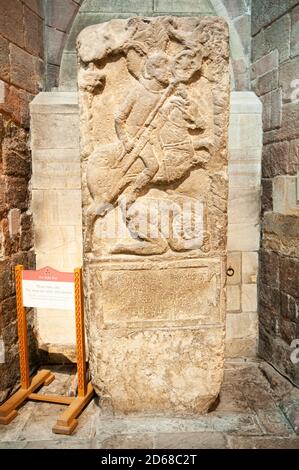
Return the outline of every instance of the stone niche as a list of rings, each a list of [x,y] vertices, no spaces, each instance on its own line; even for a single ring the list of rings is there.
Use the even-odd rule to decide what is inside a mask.
[[[115,20],[87,28],[80,33],[77,44],[80,65],[79,75],[85,288],[87,319],[87,330],[92,380],[103,407],[118,413],[169,413],[184,415],[208,412],[219,395],[223,376],[225,321],[225,282],[228,184],[227,167],[227,135],[229,104],[229,62],[228,29],[223,19],[216,17],[168,17],[138,18]]]

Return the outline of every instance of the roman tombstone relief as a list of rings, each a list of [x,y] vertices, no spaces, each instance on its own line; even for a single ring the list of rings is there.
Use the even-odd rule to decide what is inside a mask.
[[[85,282],[87,304],[87,329],[92,380],[103,406],[119,413],[135,412],[189,414],[207,412],[218,397],[223,375],[225,307],[225,272],[228,182],[227,171],[227,133],[229,104],[228,29],[224,21],[216,17],[167,17],[145,18],[138,17],[126,20],[115,20],[87,28],[81,32],[78,39],[83,201]]]

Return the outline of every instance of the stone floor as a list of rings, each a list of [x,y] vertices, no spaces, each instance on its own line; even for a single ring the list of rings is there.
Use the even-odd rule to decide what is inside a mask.
[[[65,409],[64,406],[29,402],[20,409],[17,418],[8,426],[0,425],[0,448],[26,448],[30,449],[53,448],[80,448],[115,449],[123,448],[162,449],[183,448],[187,449],[250,448],[270,448],[299,449],[299,431],[295,424],[294,413],[289,414],[290,406],[285,406],[277,398],[277,386],[280,391],[284,387],[284,396],[293,397],[292,402],[299,405],[299,390],[294,388],[290,394],[290,384],[283,379],[286,384],[281,387],[281,377],[269,366],[260,361],[227,361],[224,381],[219,404],[216,410],[207,415],[189,418],[136,416],[132,417],[116,417],[104,415],[94,400],[84,411],[80,418],[78,427],[73,436],[58,436],[52,433],[51,428],[55,424],[58,414]],[[52,367],[57,378],[47,389],[47,393],[74,393],[74,370],[67,367]]]

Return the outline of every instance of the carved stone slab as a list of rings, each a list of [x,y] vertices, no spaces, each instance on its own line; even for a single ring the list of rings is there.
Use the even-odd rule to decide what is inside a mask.
[[[115,20],[87,28],[80,33],[78,40],[81,131],[85,282],[87,305],[87,324],[92,380],[103,406],[111,408],[115,412],[167,412],[183,414],[206,412],[218,397],[223,374],[225,295],[224,291],[227,219],[227,136],[229,96],[228,49],[228,29],[224,21],[217,17],[184,18],[170,17],[138,18]]]

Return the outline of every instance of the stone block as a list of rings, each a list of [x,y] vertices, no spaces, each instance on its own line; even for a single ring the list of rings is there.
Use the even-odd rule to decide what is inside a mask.
[[[38,58],[31,55],[22,49],[18,47],[13,44],[10,44],[11,75],[11,83],[21,88],[26,90],[31,93],[35,94],[39,91],[39,87],[41,82],[41,78],[39,68],[39,63]]]
[[[227,439],[225,433],[215,432],[199,432],[193,433],[186,432],[182,433],[160,433],[155,436],[155,448],[158,449],[223,449],[227,448]]]
[[[287,176],[276,176],[273,180],[273,211],[279,213],[289,215],[293,214],[295,215],[299,214],[299,203],[297,203],[297,176]]]
[[[241,196],[243,191],[249,190],[254,192],[258,192],[260,187],[261,169],[261,165],[260,161],[248,160],[248,162],[244,159],[239,161],[231,161],[228,168],[229,174],[229,191],[239,191]]]
[[[47,55],[47,61],[52,65],[60,65],[61,60],[61,56],[66,35],[66,33],[52,27],[46,26],[45,29],[45,42],[47,45],[46,53]]]
[[[45,149],[50,148],[55,149],[78,149],[79,145],[79,137],[78,132],[79,120],[79,116],[75,114],[60,114],[53,112],[53,114],[32,114],[32,148],[39,149]]]
[[[297,3],[297,0],[286,0],[282,2],[278,1],[273,1],[269,2],[264,0],[253,0],[252,5],[252,32],[254,36],[261,28],[264,28],[269,25],[275,20],[285,14],[291,8]]]
[[[282,121],[282,90],[278,89],[266,94],[261,97],[263,105],[263,127],[265,131],[281,127]]]
[[[281,290],[288,294],[298,300],[299,295],[298,288],[299,264],[299,258],[294,258],[285,256],[281,256],[279,262],[279,268],[280,286]]]
[[[286,342],[287,344],[291,345],[294,340],[298,339],[299,329],[299,325],[284,318],[279,318],[278,325],[278,333],[282,340]]]
[[[291,15],[291,57],[295,57],[295,56],[299,55],[299,5],[293,9]]]
[[[277,48],[269,53],[263,56],[255,62],[252,64],[251,73],[251,80],[255,80],[259,77],[269,73],[270,72],[276,69],[278,69],[279,61],[279,57]]]
[[[299,449],[299,438],[295,437],[268,437],[264,436],[256,437],[240,437],[232,436],[230,439],[230,444],[232,449],[276,449]]]
[[[241,40],[243,47],[244,54],[248,57],[250,53],[251,39],[251,18],[250,14],[243,14],[245,15],[238,16],[233,22],[233,24]],[[234,0],[231,0],[231,3],[234,3],[237,7],[241,2],[236,3]],[[248,68],[248,64],[246,64],[247,66]]]
[[[9,81],[10,73],[9,51],[9,44],[7,40],[1,36],[0,37],[0,79],[5,81],[7,82]]]
[[[5,38],[21,47],[25,46],[24,45],[24,35],[23,12],[23,8],[22,4],[20,0],[11,0],[7,1],[1,1],[0,8],[0,27],[1,35],[5,37]]]
[[[266,73],[264,75],[260,76],[254,81],[252,83],[252,88],[258,96],[261,96],[266,94],[277,89],[278,87],[278,71],[277,69]]]
[[[35,224],[58,227],[56,226],[81,226],[81,191],[72,189],[73,190],[34,190],[32,196],[32,204],[33,212],[35,215]]]
[[[43,59],[43,55],[44,51],[43,49],[44,39],[44,28],[43,19],[39,16],[32,12],[32,10],[24,6],[24,25],[25,29],[24,33],[25,49],[31,54],[39,56]]]
[[[239,285],[228,285],[226,291],[227,289],[227,311],[230,312],[240,312],[241,310],[241,290]]]
[[[253,149],[261,148],[262,144],[262,131],[260,125],[261,123],[259,114],[246,114],[245,112],[241,114],[233,114],[230,119],[229,138],[229,143],[230,149],[254,148]]]
[[[0,299],[1,301],[10,297],[14,294],[14,288],[13,275],[12,268],[10,260],[1,261],[0,262]]]
[[[256,114],[261,115],[262,109],[262,104],[259,98],[253,92],[245,91],[241,93],[239,92],[231,92],[230,99],[230,106],[232,115],[239,114]],[[231,116],[232,119],[235,116]],[[255,117],[258,119],[258,116]]]
[[[247,312],[245,313],[235,314],[229,313],[227,314],[226,331],[226,342],[234,339],[240,339],[255,338],[256,340],[257,334],[257,325],[258,321],[256,312]]]
[[[265,331],[275,338],[277,335],[278,329],[279,313],[264,305],[259,302],[259,323]]]
[[[171,13],[179,12],[183,12],[190,15],[190,12],[201,14],[206,14],[213,13],[213,9],[209,0],[201,0],[200,2],[196,0],[190,0],[187,2],[182,2],[179,0],[154,0],[154,11],[157,12],[166,13],[173,12]]]
[[[256,284],[242,284],[242,299],[241,297],[242,305],[242,312],[255,312],[257,309],[257,288]]]
[[[298,98],[296,94],[296,83],[297,85],[297,91],[299,87],[299,57],[296,57],[291,60],[287,61],[286,63],[282,64],[279,70],[279,85],[282,89],[283,102],[291,102]]]
[[[47,149],[42,150],[34,150],[32,156],[33,166],[32,189],[81,189],[81,182],[80,159],[79,150],[73,149]]]
[[[280,294],[280,306],[281,316],[288,320],[288,321],[293,322],[295,323],[298,318],[299,310],[299,300],[296,300],[292,297],[282,292]]]
[[[250,223],[254,224],[259,223],[260,205],[260,191],[256,190],[241,188],[231,187],[229,191],[228,214],[228,224],[235,224]]]
[[[138,0],[101,0],[99,3],[99,0],[86,0],[80,11],[88,13],[91,12],[103,12],[107,13],[124,12],[134,12],[138,11],[143,12],[148,12],[152,11],[153,7],[153,0],[145,0],[141,2]],[[167,12],[173,10],[166,10]]]
[[[241,253],[228,253],[227,258],[227,269],[231,268],[235,271],[232,277],[227,276],[227,285],[237,285],[241,283],[242,271],[242,267],[241,269],[242,264],[241,257]]]
[[[271,251],[261,250],[260,249],[259,258],[260,256],[259,270],[260,282],[272,287],[277,288],[279,287],[279,259],[277,253]]]
[[[253,336],[252,337],[243,339],[244,338],[234,338],[231,340],[226,340],[225,349],[225,358],[238,358],[242,357],[251,358],[249,357],[255,358],[257,354],[257,337]]]
[[[77,57],[76,53],[64,52],[62,58],[60,71],[59,82],[59,90],[64,91],[77,91]]]
[[[272,180],[270,179],[264,179],[264,177],[261,181],[262,188],[261,201],[261,206],[262,214],[264,214],[264,212],[271,211],[273,210],[273,198],[272,200],[273,189]]]
[[[258,253],[256,252],[243,252],[242,255],[242,282],[246,284],[256,284],[257,280],[258,264]]]
[[[252,61],[255,62],[262,57],[267,54],[277,49],[279,53],[279,62],[281,63],[287,60],[290,56],[290,42],[291,22],[290,15],[285,15],[273,22],[269,27],[262,31],[252,38]]]
[[[154,439],[153,435],[131,434],[126,434],[124,435],[113,435],[103,440],[100,444],[99,448],[104,449],[154,449]],[[169,438],[169,434],[166,434],[166,438]],[[171,433],[172,439],[174,439],[174,437]],[[160,447],[155,446],[156,449]]]
[[[290,175],[296,174],[299,170],[299,139],[291,141],[290,146],[289,158],[288,167],[288,174],[292,174]]]
[[[18,208],[22,210],[27,209],[29,201],[28,184],[27,180],[23,178],[19,177],[7,176],[6,179],[6,202],[9,208]]]
[[[60,66],[58,66],[50,64],[46,64],[46,74],[45,91],[49,91],[57,89],[59,85],[59,78]]]
[[[250,224],[229,224],[228,229],[228,251],[257,251],[259,248],[260,234],[260,230],[258,225]]]
[[[259,286],[259,303],[265,307],[270,309],[278,314],[280,313],[280,293],[278,288],[274,288],[265,284],[261,282]]]
[[[79,6],[71,0],[65,0],[62,2],[59,0],[51,0],[47,2],[47,25],[60,31],[67,32],[71,23],[75,16],[79,8]]]
[[[9,230],[10,237],[12,238],[20,234],[21,222],[21,213],[20,209],[11,209],[8,214]]]
[[[79,72],[79,87],[82,116],[92,115],[94,122],[92,130],[86,118],[81,118],[81,133],[84,145],[81,151],[83,168],[82,180],[85,181],[83,215],[86,229],[85,250],[89,299],[89,343],[92,350],[90,365],[96,393],[103,396],[102,405],[111,409],[116,413],[173,413],[185,416],[190,413],[205,413],[218,395],[223,374],[222,367],[224,354],[225,302],[223,289],[226,245],[227,164],[218,151],[219,166],[204,170],[189,168],[188,150],[181,163],[174,164],[173,151],[168,154],[168,143],[174,150],[178,142],[178,127],[173,128],[174,121],[165,115],[160,126],[150,131],[164,142],[164,152],[157,149],[157,170],[151,179],[134,178],[135,184],[126,186],[129,192],[138,184],[137,204],[148,204],[148,196],[160,202],[159,211],[162,218],[162,204],[168,196],[169,173],[178,184],[174,190],[174,197],[183,199],[206,193],[209,183],[212,190],[208,192],[207,217],[213,257],[208,250],[204,259],[190,257],[189,248],[182,243],[179,255],[163,224],[150,221],[155,229],[162,227],[163,234],[156,231],[151,241],[143,234],[141,226],[134,224],[139,236],[133,238],[128,232],[127,219],[123,219],[128,236],[109,238],[101,235],[98,228],[106,221],[108,227],[115,212],[120,211],[117,207],[98,220],[94,231],[89,216],[94,201],[101,201],[108,197],[111,202],[123,193],[122,181],[112,167],[121,168],[118,160],[112,164],[116,154],[112,146],[121,144],[121,134],[117,130],[120,124],[125,135],[136,137],[132,124],[143,133],[146,129],[149,109],[155,110],[164,105],[163,96],[173,80],[170,66],[177,54],[190,55],[183,39],[190,30],[198,42],[201,22],[221,35],[226,57],[227,26],[222,19],[208,17],[176,18],[176,41],[165,27],[165,20],[157,16],[145,20],[137,17],[134,23],[123,20],[117,20],[82,31],[78,40],[78,52],[82,62],[87,62],[91,55],[106,64],[107,77],[100,94],[93,86],[94,80],[83,65]],[[206,93],[216,106],[208,107],[195,100],[193,109],[202,109],[210,124],[206,128],[207,134],[223,136],[216,144],[226,155],[226,125],[228,105],[228,61],[215,62],[218,92],[214,94]],[[124,58],[118,53],[124,46],[118,43],[123,34],[135,43],[136,39],[147,50],[147,32],[156,43],[155,54],[149,52],[144,59],[148,66],[153,60],[156,66],[147,70],[152,82],[140,83],[132,72],[130,58]],[[195,72],[201,64],[195,51],[192,67],[186,69],[177,63],[177,73],[190,73],[182,86],[192,102],[193,86],[200,94],[201,84]],[[180,120],[181,135],[193,146],[186,124]],[[138,51],[133,62],[143,68]],[[210,44],[217,58],[219,52],[218,46]],[[87,162],[87,148],[95,148]],[[124,378],[120,387],[115,381],[120,375]],[[147,151],[151,152],[154,141],[148,141]],[[206,90],[212,90],[210,80],[205,83]],[[162,157],[170,173],[160,164]],[[157,75],[160,67],[164,70],[163,77]],[[101,47],[94,48],[96,36]],[[205,375],[213,369],[213,377]],[[112,154],[102,155],[111,148]],[[176,158],[183,158],[180,150]],[[175,243],[181,244],[179,235]],[[181,171],[184,176],[177,179]],[[128,98],[131,104],[126,108]],[[111,54],[111,47],[116,55]]]
[[[262,174],[263,178],[272,178],[279,175],[283,175],[288,173],[289,167],[288,163],[289,161],[290,148],[290,144],[287,140],[283,142],[279,142],[263,146],[262,169]]]
[[[26,5],[34,12],[42,18],[44,18],[44,9],[43,0],[22,0],[25,5]],[[51,0],[52,3],[53,0]]]

